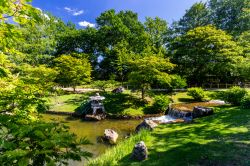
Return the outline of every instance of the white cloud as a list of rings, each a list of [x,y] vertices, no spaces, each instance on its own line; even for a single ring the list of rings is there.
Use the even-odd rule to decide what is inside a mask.
[[[66,11],[74,16],[82,15],[84,12],[84,10],[73,9],[69,7],[64,7],[64,8]]]
[[[82,22],[78,22],[78,25],[84,27],[95,27],[95,24],[85,21],[80,21]]]
[[[50,18],[47,14],[43,14],[44,17],[48,20],[50,20]]]
[[[72,13],[74,14],[72,15],[77,16],[83,14],[85,12],[82,10],[80,10]]]

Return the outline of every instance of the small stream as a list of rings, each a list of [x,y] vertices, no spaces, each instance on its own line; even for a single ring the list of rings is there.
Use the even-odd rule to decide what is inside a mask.
[[[67,116],[60,115],[42,114],[42,119],[48,122],[50,121],[54,121],[61,122],[70,127],[70,131],[76,134],[79,138],[84,137],[85,137],[94,144],[92,145],[84,146],[84,150],[85,149],[90,152],[93,153],[94,157],[96,157],[104,153],[107,149],[111,147],[111,146],[102,143],[98,143],[97,138],[97,137],[102,136],[103,136],[105,128],[106,129],[112,129],[116,131],[119,135],[118,142],[125,138],[126,136],[134,131],[137,125],[141,123],[142,120],[104,120],[95,122],[89,121],[84,121],[78,118],[75,118]],[[82,163],[76,162],[70,162],[70,165],[83,165]]]

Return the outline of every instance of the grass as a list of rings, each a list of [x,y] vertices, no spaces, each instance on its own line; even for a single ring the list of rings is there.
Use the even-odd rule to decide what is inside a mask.
[[[83,101],[88,99],[89,97],[90,96],[94,94],[93,92],[88,92],[90,93],[78,94],[69,94],[57,96],[50,97],[48,98],[49,102],[50,108],[51,111],[64,112],[74,112],[74,111]]]
[[[149,150],[149,158],[142,162],[138,162],[132,161],[129,157],[129,152],[131,153],[131,149],[126,149],[127,146],[131,147],[131,142],[127,145],[126,141],[119,146],[115,147],[115,149],[108,150],[104,155],[90,162],[96,165],[117,165],[126,166],[133,165],[137,166],[142,165],[155,165],[159,166],[164,165],[202,165],[206,166],[213,165],[219,166],[226,165],[236,165],[245,166],[250,165],[250,120],[250,110],[242,109],[238,107],[222,106],[215,108],[215,114],[211,116],[198,119],[196,119],[194,123],[188,124],[183,123],[160,125],[150,134],[145,142]],[[112,153],[115,151],[119,152],[121,153]]]
[[[145,105],[136,94],[133,94],[127,91],[124,92],[126,93],[116,94],[109,92],[100,92],[100,95],[104,96],[106,98],[104,101],[105,110],[109,113],[119,115],[126,115],[135,116],[142,115],[144,114],[143,109]],[[96,92],[86,92],[88,93],[76,94],[69,94],[57,96],[50,97],[48,98],[49,102],[50,109],[51,111],[64,112],[74,112],[77,107],[80,106],[81,103],[85,101],[91,96],[95,95]]]
[[[130,158],[130,154],[133,149],[134,145],[140,141],[148,141],[150,135],[148,131],[142,130],[139,134],[135,135],[132,136],[124,141],[125,142],[120,143],[114,147],[110,150],[108,150],[105,154],[98,158],[94,160],[92,160],[87,164],[90,166],[96,166],[98,165],[103,166],[107,166],[118,165],[118,163],[120,160],[124,160],[124,155],[126,159],[127,158]]]

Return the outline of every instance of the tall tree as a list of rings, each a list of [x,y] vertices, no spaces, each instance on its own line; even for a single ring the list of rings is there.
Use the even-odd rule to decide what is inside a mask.
[[[115,10],[108,10],[100,15],[96,20],[97,22],[98,34],[98,41],[99,39],[98,45],[99,49],[98,50],[103,59],[99,65],[100,71],[105,78],[109,78],[110,74],[117,73],[116,67],[116,63],[117,57],[116,51],[114,51],[114,47],[119,43],[125,40],[129,45],[128,50],[138,53],[144,50],[148,46],[149,36],[145,31],[143,24],[138,20],[137,14],[131,11],[122,11],[116,14]]]
[[[201,2],[193,4],[191,8],[187,10],[185,14],[177,23],[175,27],[175,29],[176,33],[180,34],[184,34],[190,30],[200,26],[204,26],[209,24],[210,22],[209,14],[209,10],[206,5],[206,3]]]
[[[146,31],[150,36],[150,42],[153,46],[155,52],[157,55],[160,51],[161,52],[163,53],[167,51],[165,51],[165,47],[164,45],[166,41],[168,29],[168,26],[166,21],[159,18],[159,17],[154,18],[147,17],[145,23],[144,23]]]
[[[172,62],[178,65],[177,69],[179,74],[187,77],[189,83],[198,83],[200,84],[206,81],[208,75],[216,77],[222,81],[225,81],[231,77],[230,71],[234,69],[234,64],[238,63],[242,58],[242,49],[232,39],[232,37],[221,30],[219,30],[212,26],[206,26],[204,27],[199,27],[189,31],[184,35],[177,38],[175,40],[171,45],[171,49],[174,50],[172,60]]]
[[[211,13],[209,17],[212,19],[212,23],[218,28],[226,31],[235,36],[239,35],[240,34],[245,31],[250,30],[250,0],[210,0],[208,4],[210,9]]]

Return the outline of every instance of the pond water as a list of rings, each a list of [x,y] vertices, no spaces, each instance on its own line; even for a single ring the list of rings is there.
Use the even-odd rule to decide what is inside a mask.
[[[42,116],[43,120],[48,121],[46,122],[53,121],[61,122],[70,127],[70,131],[74,133],[79,137],[77,138],[85,137],[94,144],[92,145],[84,146],[84,150],[85,149],[90,152],[93,153],[94,157],[96,157],[104,153],[107,149],[113,147],[111,146],[106,144],[100,143],[97,141],[97,137],[102,136],[103,136],[105,128],[106,129],[112,129],[116,131],[119,135],[118,142],[125,138],[126,136],[134,131],[136,127],[143,120],[105,120],[94,122],[88,121],[84,121],[78,118],[74,118],[72,117],[59,115],[43,114]],[[70,162],[70,165],[81,165],[79,164]]]

